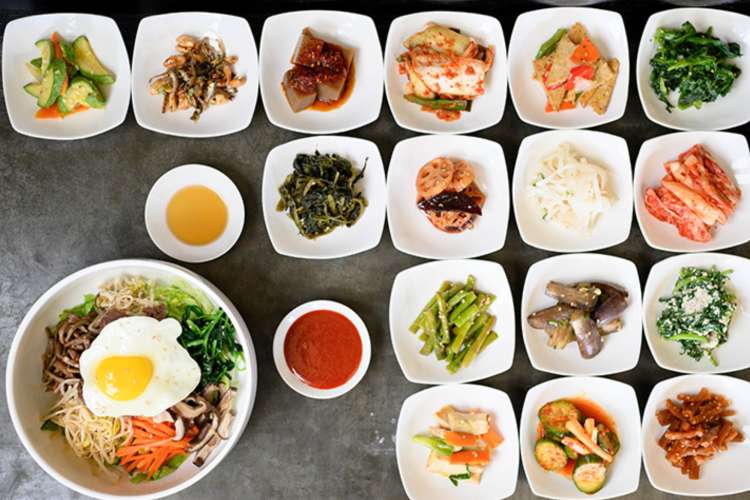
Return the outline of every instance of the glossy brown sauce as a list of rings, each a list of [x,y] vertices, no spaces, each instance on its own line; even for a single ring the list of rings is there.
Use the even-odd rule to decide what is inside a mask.
[[[331,111],[339,108],[347,102],[353,91],[355,80],[355,63],[353,60],[347,75],[344,89],[339,99],[334,101],[326,102],[316,99],[314,103],[308,109],[325,112]]]

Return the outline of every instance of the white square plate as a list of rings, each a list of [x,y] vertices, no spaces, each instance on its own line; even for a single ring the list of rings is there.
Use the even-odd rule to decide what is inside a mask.
[[[382,54],[378,35],[372,17],[340,11],[311,10],[285,13],[268,17],[264,23],[260,45],[260,89],[265,110],[270,122],[279,127],[297,132],[311,134],[329,134],[345,132],[367,125],[378,118],[382,104],[382,89],[381,84],[383,77]],[[284,73],[293,66],[290,62],[301,32],[308,26],[314,34],[327,41],[354,49],[354,87],[348,99],[341,107],[325,112],[307,109],[296,113],[292,111],[283,93],[281,85]]]
[[[130,66],[127,51],[120,31],[114,20],[108,17],[88,14],[46,14],[15,19],[6,25],[3,37],[2,62],[3,88],[6,106],[11,125],[19,133],[36,138],[58,140],[78,140],[101,134],[118,126],[125,120],[130,99]],[[39,40],[50,37],[56,30],[62,38],[71,42],[81,34],[87,37],[97,57],[105,67],[115,75],[116,81],[111,85],[101,85],[100,89],[107,99],[103,109],[92,109],[84,113],[78,113],[61,120],[49,119],[36,119],[34,115],[38,109],[35,99],[24,91],[23,86],[35,80],[24,65],[40,55],[34,44]]]
[[[548,498],[565,500],[580,499],[593,499],[600,500],[622,496],[635,492],[638,488],[640,475],[641,455],[640,437],[641,431],[641,420],[638,403],[634,389],[629,385],[609,379],[594,377],[567,377],[550,380],[535,386],[527,392],[523,407],[520,426],[519,443],[524,470],[531,489],[535,495]],[[612,464],[608,467],[606,483],[601,490],[591,496],[578,490],[571,479],[554,472],[548,472],[541,468],[534,457],[538,418],[537,411],[547,402],[562,398],[574,398],[583,397],[597,403],[615,422],[621,446]]]
[[[376,144],[368,140],[339,136],[318,136],[299,139],[277,146],[268,154],[264,169],[262,185],[262,202],[264,221],[274,249],[280,254],[298,258],[325,259],[344,257],[369,250],[377,246],[381,240],[386,216],[385,198],[386,194],[384,166]],[[360,218],[352,227],[339,227],[329,234],[310,240],[299,233],[297,228],[286,212],[278,212],[275,207],[280,198],[278,189],[291,172],[294,159],[298,153],[312,154],[317,150],[322,154],[335,153],[351,161],[355,169],[360,170],[366,165],[364,176],[354,187],[363,192],[368,204]]]
[[[479,385],[449,385],[428,388],[416,393],[405,399],[400,412],[396,433],[396,453],[400,477],[408,497],[413,500],[429,499],[462,500],[497,500],[509,497],[515,492],[519,467],[518,450],[518,433],[514,411],[508,395],[503,391]],[[489,413],[496,429],[505,440],[492,452],[491,461],[483,473],[479,484],[464,482],[455,487],[446,478],[427,471],[426,466],[429,449],[412,441],[413,436],[427,433],[430,427],[437,425],[434,414],[446,405],[453,405],[456,409],[465,411],[475,409]]]
[[[484,379],[508,371],[512,367],[515,345],[515,318],[512,295],[504,269],[499,263],[481,260],[445,260],[425,263],[404,270],[396,275],[390,296],[389,323],[392,344],[396,357],[405,376],[411,382],[425,384],[463,383]],[[496,317],[494,329],[499,338],[487,347],[468,367],[459,369],[454,375],[447,371],[446,362],[437,360],[433,355],[425,356],[418,353],[423,343],[408,328],[445,280],[465,282],[469,274],[476,277],[476,289],[497,296],[487,311]]]
[[[558,129],[587,128],[597,126],[617,120],[624,115],[628,96],[629,64],[628,42],[622,16],[617,12],[593,8],[575,7],[562,7],[535,10],[521,14],[516,20],[510,40],[508,59],[508,73],[511,96],[517,112],[524,122],[541,127]],[[606,59],[618,58],[620,65],[615,85],[608,108],[603,115],[597,115],[591,108],[578,108],[555,113],[544,112],[547,100],[541,84],[533,79],[533,62],[539,47],[560,28],[569,28],[576,22],[581,22],[592,40]]]
[[[722,10],[703,8],[678,8],[658,12],[650,16],[643,31],[638,50],[636,65],[636,79],[639,96],[646,116],[652,121],[665,127],[681,130],[718,130],[732,128],[747,123],[750,119],[750,115],[747,111],[747,103],[750,99],[750,64],[747,60],[750,52],[750,17],[738,13]],[[731,60],[730,63],[740,68],[742,73],[735,81],[727,95],[709,103],[704,103],[700,109],[691,108],[686,110],[673,109],[671,113],[666,110],[665,104],[660,101],[650,86],[651,67],[649,63],[657,48],[653,38],[658,27],[679,28],[684,21],[690,21],[699,32],[713,27],[714,35],[726,42],[740,43],[742,56]],[[673,97],[672,102],[676,105],[677,99]]]
[[[639,359],[642,338],[641,331],[641,288],[636,266],[630,261],[617,257],[600,254],[570,254],[551,257],[537,262],[529,268],[523,290],[521,310],[522,334],[531,365],[538,370],[561,375],[606,375],[634,369]],[[604,344],[601,352],[591,359],[583,359],[575,342],[570,343],[563,350],[557,350],[547,345],[547,334],[530,326],[526,319],[532,312],[554,305],[558,302],[544,294],[548,281],[556,281],[565,284],[580,282],[599,281],[616,285],[628,292],[629,305],[621,316],[623,323],[622,330],[604,337]]]
[[[716,375],[685,375],[664,380],[653,387],[644,411],[642,433],[643,462],[649,480],[654,488],[670,494],[697,497],[713,497],[735,494],[750,491],[750,475],[743,472],[742,465],[750,462],[750,441],[747,437],[750,430],[750,398],[747,397],[750,392],[750,385],[747,381],[732,377]],[[717,454],[701,466],[699,480],[691,480],[665,458],[665,451],[657,444],[666,428],[659,424],[656,418],[656,412],[664,407],[667,399],[675,400],[679,393],[697,393],[704,387],[713,392],[727,397],[731,402],[730,408],[738,413],[728,419],[737,423],[745,436],[745,440],[740,443],[730,443],[727,450]]]
[[[394,246],[400,251],[428,259],[449,259],[478,257],[502,249],[505,243],[509,214],[509,192],[507,169],[502,147],[497,142],[470,136],[444,136],[421,136],[407,139],[397,143],[392,153],[388,171],[388,222]],[[477,185],[487,197],[481,215],[477,217],[473,227],[460,233],[450,234],[436,229],[416,206],[416,177],[421,167],[438,156],[467,160],[475,170]]]
[[[435,11],[417,13],[398,17],[391,22],[387,38],[385,53],[385,82],[386,96],[392,113],[397,124],[404,128],[422,133],[445,133],[458,134],[469,133],[491,127],[499,123],[503,115],[507,98],[506,75],[506,45],[501,25],[497,18],[485,15],[463,12]],[[440,120],[432,113],[421,111],[420,106],[406,101],[403,96],[408,79],[399,73],[397,57],[406,50],[402,44],[408,37],[424,29],[429,22],[445,25],[459,30],[464,34],[473,38],[480,44],[494,47],[495,59],[485,82],[485,93],[474,101],[470,112],[462,112],[460,119],[450,122]]]
[[[250,126],[257,100],[258,86],[258,67],[257,52],[253,36],[247,20],[241,17],[207,12],[183,12],[145,17],[139,23],[134,47],[132,85],[133,107],[136,120],[141,127],[164,134],[193,138],[204,138],[221,136],[241,131]],[[238,55],[238,61],[234,65],[234,71],[237,75],[246,77],[246,83],[238,89],[236,97],[226,104],[208,107],[197,122],[191,120],[192,109],[174,112],[161,113],[163,96],[149,94],[148,80],[164,71],[163,61],[168,57],[177,54],[175,47],[177,37],[184,34],[199,38],[206,37],[223,40],[228,55]]]
[[[643,298],[643,323],[647,343],[657,364],[663,368],[682,373],[721,373],[737,371],[750,367],[750,292],[750,260],[745,258],[732,255],[716,253],[694,253],[670,257],[659,262],[652,267],[646,282]],[[713,264],[720,270],[732,270],[727,288],[737,296],[738,307],[729,328],[728,341],[712,351],[719,365],[714,367],[705,355],[698,363],[688,356],[680,354],[681,348],[679,342],[669,341],[659,335],[656,324],[663,307],[658,298],[670,296],[681,268],[686,266],[711,267]]]
[[[664,135],[645,141],[642,145],[636,160],[634,179],[634,196],[636,217],[642,233],[647,243],[655,249],[674,252],[702,252],[719,250],[747,243],[750,239],[750,203],[747,199],[747,191],[750,186],[750,150],[747,139],[742,135],[733,133],[708,131],[706,132],[683,132]],[[692,241],[679,235],[676,228],[670,224],[658,220],[649,213],[644,204],[644,193],[648,187],[657,188],[665,174],[664,163],[677,159],[679,154],[696,144],[702,144],[725,171],[743,191],[743,196],[725,225],[720,225],[714,230],[712,239],[706,243]]]
[[[626,141],[620,137],[602,132],[582,130],[562,130],[543,132],[526,137],[521,143],[513,173],[513,199],[515,216],[521,237],[526,244],[545,250],[559,252],[582,252],[598,250],[620,244],[628,238],[632,222],[632,170]],[[618,199],[599,218],[590,234],[579,235],[552,222],[544,221],[536,202],[527,192],[526,187],[532,183],[541,167],[541,161],[553,152],[562,143],[569,143],[572,148],[592,162],[607,169],[609,175],[608,186]]]

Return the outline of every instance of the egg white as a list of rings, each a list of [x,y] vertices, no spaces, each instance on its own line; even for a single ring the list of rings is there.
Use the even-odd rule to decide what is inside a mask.
[[[172,318],[161,320],[143,316],[133,316],[119,319],[106,325],[88,348],[80,355],[80,370],[83,381],[83,398],[87,407],[97,416],[155,416],[183,399],[193,391],[200,381],[201,372],[197,363],[177,341],[181,331],[180,323]],[[102,392],[96,384],[96,368],[102,360],[114,356],[140,356],[148,358],[153,366],[153,375],[142,394],[133,399],[125,401],[114,400]]]

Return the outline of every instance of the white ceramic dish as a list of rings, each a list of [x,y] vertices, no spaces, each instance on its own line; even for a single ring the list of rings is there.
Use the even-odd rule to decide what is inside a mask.
[[[513,200],[515,217],[521,237],[525,243],[541,249],[556,252],[585,252],[598,250],[620,244],[629,237],[632,221],[632,174],[629,154],[626,142],[623,138],[602,132],[582,130],[561,130],[543,132],[526,137],[521,143],[513,173]],[[578,234],[554,223],[543,220],[541,211],[533,198],[528,195],[527,188],[534,180],[541,167],[541,161],[553,152],[562,143],[569,143],[572,148],[592,162],[606,168],[609,173],[608,186],[618,199],[601,215],[589,234]]]
[[[402,252],[430,259],[449,259],[478,257],[502,249],[505,243],[509,214],[509,194],[507,169],[503,149],[498,143],[477,137],[435,135],[410,138],[397,143],[392,152],[387,181],[389,230],[395,247]],[[467,160],[474,169],[478,186],[487,197],[481,215],[477,217],[473,227],[457,234],[449,234],[436,229],[416,206],[416,178],[420,168],[431,160],[440,156]]]
[[[641,316],[642,308],[640,283],[636,266],[630,261],[612,256],[600,254],[571,254],[550,257],[535,263],[528,270],[523,290],[521,309],[522,334],[530,362],[535,369],[561,375],[606,375],[631,370],[637,365],[641,346]],[[563,350],[557,350],[547,345],[548,335],[543,331],[531,327],[525,319],[537,310],[556,305],[557,301],[545,295],[545,288],[549,280],[567,284],[585,281],[600,281],[617,285],[629,293],[629,305],[621,316],[623,323],[622,330],[604,337],[604,345],[601,352],[591,359],[583,359],[575,342],[570,343]]]
[[[257,101],[258,89],[258,56],[253,36],[247,20],[241,17],[205,12],[182,12],[144,17],[139,23],[133,54],[133,69],[132,84],[133,108],[136,120],[140,126],[152,131],[175,136],[194,138],[216,137],[242,131],[250,125]],[[150,94],[148,82],[154,76],[164,72],[163,60],[175,53],[176,38],[183,34],[201,38],[222,39],[228,55],[238,55],[238,61],[233,65],[235,74],[246,77],[246,83],[238,89],[236,97],[229,103],[210,107],[202,114],[197,122],[191,120],[192,109],[167,113],[161,113],[163,96]]]
[[[622,496],[635,492],[638,488],[641,462],[641,420],[638,403],[634,389],[629,385],[609,379],[594,377],[566,377],[551,380],[535,386],[527,392],[522,411],[519,439],[522,462],[526,476],[533,494],[541,497],[564,500],[583,499],[593,499],[600,500]],[[590,495],[579,492],[571,479],[555,472],[547,472],[539,466],[534,456],[534,446],[536,441],[538,417],[536,412],[547,402],[562,398],[574,398],[582,397],[590,400],[599,405],[615,422],[621,446],[612,464],[608,467],[606,484],[597,493]]]
[[[747,438],[750,427],[750,400],[747,396],[750,391],[750,383],[737,378],[717,375],[685,375],[664,380],[653,387],[644,411],[642,433],[643,462],[647,476],[653,487],[668,494],[696,497],[715,497],[742,493],[750,490],[750,475],[738,473],[738,464],[747,464],[750,460],[750,442]],[[745,440],[740,443],[730,443],[727,450],[717,454],[701,466],[699,480],[691,480],[665,459],[665,451],[656,444],[666,428],[660,425],[656,418],[656,412],[664,407],[667,399],[675,400],[679,393],[698,393],[703,387],[728,398],[731,402],[730,408],[738,413],[730,418],[738,426],[745,436]]]
[[[311,134],[329,134],[345,132],[367,125],[378,118],[382,104],[382,86],[383,72],[381,48],[374,21],[368,16],[343,11],[309,10],[284,13],[268,17],[264,23],[260,45],[260,89],[266,114],[270,122],[279,127],[297,132]],[[353,64],[355,68],[353,90],[347,101],[339,108],[325,112],[306,110],[296,113],[292,111],[282,91],[281,84],[285,72],[291,68],[291,59],[301,32],[308,26],[314,34],[327,41],[355,49]]]
[[[319,136],[294,140],[276,147],[269,153],[265,163],[262,186],[262,205],[265,224],[274,249],[280,254],[298,258],[319,259],[329,259],[343,257],[370,250],[378,245],[382,236],[386,214],[386,194],[384,169],[378,148],[375,143],[362,139],[340,136]],[[316,150],[323,154],[336,153],[351,161],[356,169],[361,170],[366,165],[365,175],[355,186],[363,192],[368,204],[360,219],[350,228],[340,227],[328,234],[313,240],[308,239],[301,235],[293,222],[286,213],[277,211],[276,205],[280,197],[278,189],[292,170],[293,160],[298,153],[313,154]]]
[[[750,98],[750,78],[747,74],[750,66],[745,55],[750,51],[750,17],[730,11],[705,8],[677,8],[658,12],[650,16],[643,31],[638,50],[636,66],[636,79],[639,97],[646,116],[652,121],[665,127],[681,130],[718,130],[736,127],[748,122],[750,118],[745,106]],[[712,26],[714,35],[725,41],[740,43],[743,56],[730,61],[743,72],[734,82],[729,93],[713,102],[703,104],[700,109],[680,110],[676,108],[670,113],[651,88],[649,81],[651,70],[649,62],[656,52],[656,45],[653,38],[658,27],[677,28],[685,21],[691,22],[698,31],[704,31]],[[673,104],[677,103],[677,93],[671,100]]]
[[[663,368],[682,373],[723,373],[736,371],[750,367],[750,339],[746,334],[750,329],[750,290],[747,286],[750,281],[750,259],[731,255],[716,253],[698,253],[680,255],[664,259],[652,267],[646,282],[643,298],[643,324],[647,343],[657,364]],[[712,351],[718,363],[715,367],[705,355],[699,363],[686,355],[682,355],[679,343],[666,340],[659,335],[656,324],[663,307],[658,298],[670,296],[681,268],[686,266],[709,267],[714,265],[720,270],[732,269],[728,287],[737,297],[738,307],[729,328],[728,341]]]
[[[390,297],[389,320],[391,340],[396,357],[405,376],[411,382],[425,384],[442,384],[470,382],[487,378],[507,371],[512,367],[515,345],[515,319],[512,296],[504,268],[498,263],[480,260],[444,260],[425,263],[404,270],[396,275]],[[424,356],[419,353],[423,343],[408,328],[444,281],[465,281],[469,273],[476,278],[476,289],[497,296],[494,302],[487,311],[497,318],[493,329],[498,333],[499,338],[491,344],[467,367],[459,369],[454,375],[447,371],[445,362],[437,360],[434,355]]]
[[[545,128],[570,129],[594,127],[620,119],[625,114],[630,73],[627,35],[622,17],[619,13],[601,9],[582,7],[561,7],[540,9],[520,14],[516,20],[510,40],[508,58],[508,75],[512,100],[521,120],[527,123]],[[540,46],[560,28],[569,28],[576,22],[582,23],[592,40],[606,59],[618,58],[620,66],[609,105],[604,115],[598,115],[589,108],[578,108],[555,113],[545,112],[546,98],[542,85],[533,79],[533,61]]]
[[[130,65],[127,51],[120,31],[114,20],[108,17],[89,14],[60,13],[30,16],[13,20],[6,25],[3,37],[2,59],[3,91],[9,119],[13,129],[22,134],[36,138],[56,140],[74,140],[88,138],[108,131],[122,124],[125,119],[130,99]],[[35,114],[38,109],[35,99],[24,91],[23,86],[35,80],[25,66],[27,62],[39,56],[39,50],[34,45],[38,40],[50,37],[55,30],[63,38],[72,43],[76,37],[83,35],[87,37],[97,57],[105,67],[115,75],[116,81],[111,85],[101,85],[100,88],[106,99],[106,107],[75,114],[61,120],[50,119],[44,120],[36,119]]]
[[[634,185],[634,197],[636,217],[642,233],[649,246],[658,250],[684,253],[714,251],[740,245],[750,241],[750,203],[747,199],[747,192],[750,185],[750,150],[747,139],[741,134],[722,132],[681,132],[664,135],[645,141],[642,145],[635,164]],[[696,144],[702,144],[730,177],[734,180],[743,192],[743,196],[726,224],[718,226],[713,233],[713,239],[704,243],[692,241],[679,235],[675,227],[652,216],[647,210],[644,203],[644,193],[648,187],[657,188],[666,172],[663,166],[665,162],[675,160],[680,154]]]
[[[155,499],[178,493],[203,478],[223,460],[238,441],[249,419],[255,397],[257,382],[257,364],[252,342],[247,326],[232,303],[216,287],[200,276],[176,265],[154,260],[129,259],[106,262],[88,267],[63,278],[42,295],[32,306],[22,321],[11,345],[6,370],[6,392],[9,413],[20,440],[42,470],[67,487],[83,495],[107,499],[127,498],[134,499]],[[158,481],[134,484],[127,480],[113,482],[105,476],[96,473],[96,466],[77,458],[64,440],[40,429],[39,420],[47,411],[56,398],[45,392],[41,381],[42,359],[47,343],[45,328],[56,323],[61,310],[79,303],[84,294],[95,292],[102,283],[124,274],[137,275],[169,283],[177,281],[186,283],[204,294],[210,302],[223,309],[236,328],[238,341],[242,347],[247,369],[236,373],[235,379],[238,389],[235,404],[236,415],[229,437],[210,456],[202,467],[198,468],[188,461],[172,474]]]
[[[152,187],[147,198],[144,211],[146,228],[151,239],[159,249],[171,257],[186,262],[204,262],[216,259],[231,249],[239,238],[244,225],[245,211],[241,194],[233,182],[223,173],[211,167],[195,164],[190,164],[173,168],[161,176]],[[226,206],[228,218],[225,230],[215,241],[204,245],[190,245],[179,240],[168,227],[166,214],[168,203],[179,190],[194,185],[204,186],[214,191],[223,201]]]
[[[400,411],[396,433],[396,453],[400,477],[406,493],[411,500],[418,500],[432,498],[463,500],[498,500],[512,496],[516,489],[519,463],[518,454],[518,434],[515,416],[510,399],[505,392],[488,387],[476,385],[449,385],[428,388],[414,394],[405,399]],[[490,463],[483,473],[479,484],[460,483],[458,487],[453,487],[447,478],[428,472],[426,466],[429,449],[412,441],[413,436],[427,433],[429,428],[437,425],[434,414],[445,405],[451,405],[460,411],[475,409],[489,413],[496,429],[505,439],[492,453]]]
[[[465,134],[491,127],[499,123],[503,115],[507,98],[506,75],[506,47],[502,27],[497,18],[485,15],[465,12],[433,11],[410,14],[396,18],[391,23],[387,38],[385,52],[385,83],[386,95],[393,117],[399,126],[417,132],[431,134]],[[485,82],[485,93],[474,101],[470,112],[462,112],[460,120],[449,122],[440,120],[433,113],[423,112],[418,105],[406,101],[403,96],[407,82],[406,76],[399,74],[396,58],[406,50],[402,44],[408,37],[422,30],[431,22],[455,28],[486,46],[492,46],[495,50],[495,59]]]
[[[287,314],[278,325],[273,341],[273,355],[274,363],[279,374],[286,384],[295,391],[304,396],[315,399],[328,399],[340,396],[350,391],[361,381],[368,369],[371,357],[371,343],[367,327],[357,313],[347,306],[340,303],[328,300],[315,300],[300,305]],[[313,387],[307,384],[291,371],[285,358],[284,351],[285,340],[289,330],[296,320],[307,313],[321,310],[327,310],[336,312],[343,315],[354,324],[360,338],[362,346],[362,355],[360,363],[356,371],[348,381],[341,386],[331,389],[321,389]]]

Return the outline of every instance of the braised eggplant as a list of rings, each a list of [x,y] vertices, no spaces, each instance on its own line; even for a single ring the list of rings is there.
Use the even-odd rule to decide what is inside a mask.
[[[578,309],[572,314],[570,323],[575,334],[576,341],[578,345],[581,356],[585,359],[590,359],[597,355],[601,350],[603,345],[603,341],[595,322],[590,316],[588,312]]]
[[[628,293],[613,286],[601,283],[593,284],[602,291],[602,296],[593,311],[592,316],[600,326],[619,317],[628,305]]]
[[[545,329],[550,326],[556,326],[561,322],[568,322],[574,310],[573,308],[565,304],[558,304],[547,308],[536,311],[528,316],[527,320],[530,326],[539,329]]]
[[[545,291],[546,295],[558,300],[559,302],[567,304],[575,308],[589,310],[595,306],[602,293],[600,289],[590,284],[581,283],[573,285],[565,285],[551,280],[547,285]]]

